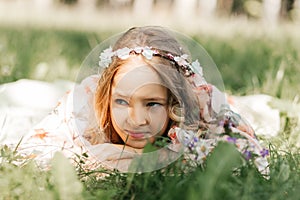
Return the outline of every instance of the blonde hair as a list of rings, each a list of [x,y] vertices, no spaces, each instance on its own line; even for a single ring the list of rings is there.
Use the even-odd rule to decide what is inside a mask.
[[[168,110],[170,121],[168,130],[174,123],[182,123],[188,125],[197,123],[199,112],[187,112],[197,107],[197,99],[190,86],[182,74],[179,73],[173,63],[168,60],[157,56],[152,58],[151,60],[144,59],[145,63],[152,67],[159,76],[163,85],[167,88],[169,93],[168,102]],[[125,63],[127,60],[122,60],[117,57],[113,57],[110,65],[103,72],[99,80],[95,95],[95,109],[99,127],[105,135],[108,141],[119,144],[123,142],[114,129],[111,120],[110,102],[111,100],[111,89],[115,75],[118,71],[121,65]],[[130,29],[119,38],[113,47],[113,50],[121,49],[125,47],[132,48],[139,46],[148,46],[177,55],[181,55],[185,53],[175,38],[166,30],[160,27],[138,27]]]

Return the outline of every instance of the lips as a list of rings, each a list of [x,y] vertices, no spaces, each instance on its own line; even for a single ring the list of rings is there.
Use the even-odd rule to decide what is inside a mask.
[[[129,130],[126,131],[129,136],[136,139],[141,139],[145,138],[146,135],[149,135],[149,132],[145,132],[135,131],[127,131]]]

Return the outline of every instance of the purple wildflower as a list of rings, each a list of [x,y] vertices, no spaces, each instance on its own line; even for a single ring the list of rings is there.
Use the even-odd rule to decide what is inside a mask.
[[[228,137],[227,140],[230,144],[231,143],[235,144],[237,140],[237,138],[232,137]]]
[[[195,147],[194,143],[192,142],[191,141],[188,145],[189,148],[192,149]]]
[[[193,138],[194,142],[198,142],[198,138],[196,137]]]
[[[260,154],[263,158],[269,155],[269,150],[264,148],[264,149],[260,151]]]
[[[246,150],[245,149],[244,155],[246,160],[250,160],[252,156],[252,153],[250,151]]]

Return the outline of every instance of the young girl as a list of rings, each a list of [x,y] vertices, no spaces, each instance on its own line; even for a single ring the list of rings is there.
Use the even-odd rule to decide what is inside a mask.
[[[60,100],[54,111],[39,124],[34,129],[21,143],[19,151],[31,156],[46,164],[56,151],[62,151],[66,156],[73,158],[84,153],[88,155],[87,162],[90,169],[100,166],[127,172],[148,171],[159,169],[166,166],[183,155],[186,159],[201,164],[219,141],[226,141],[234,144],[246,159],[253,159],[260,172],[267,173],[267,157],[268,151],[260,146],[251,127],[246,124],[238,114],[233,113],[229,108],[223,94],[217,88],[206,81],[207,77],[205,73],[214,70],[207,68],[203,69],[198,60],[192,60],[190,50],[178,41],[174,33],[160,27],[139,27],[130,29],[119,37],[112,47],[100,51],[97,47],[92,54],[98,54],[100,74],[91,74]],[[151,144],[156,147],[155,151],[147,152],[143,151],[146,146]],[[163,146],[157,147],[158,142],[166,141]],[[214,76],[219,77],[215,72]],[[196,54],[201,52],[191,52]]]

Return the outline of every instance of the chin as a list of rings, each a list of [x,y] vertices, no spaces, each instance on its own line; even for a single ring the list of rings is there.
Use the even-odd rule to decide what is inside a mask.
[[[146,145],[148,142],[147,140],[142,140],[140,141],[131,141],[126,143],[126,145],[131,146],[133,148],[139,149],[143,149]]]

